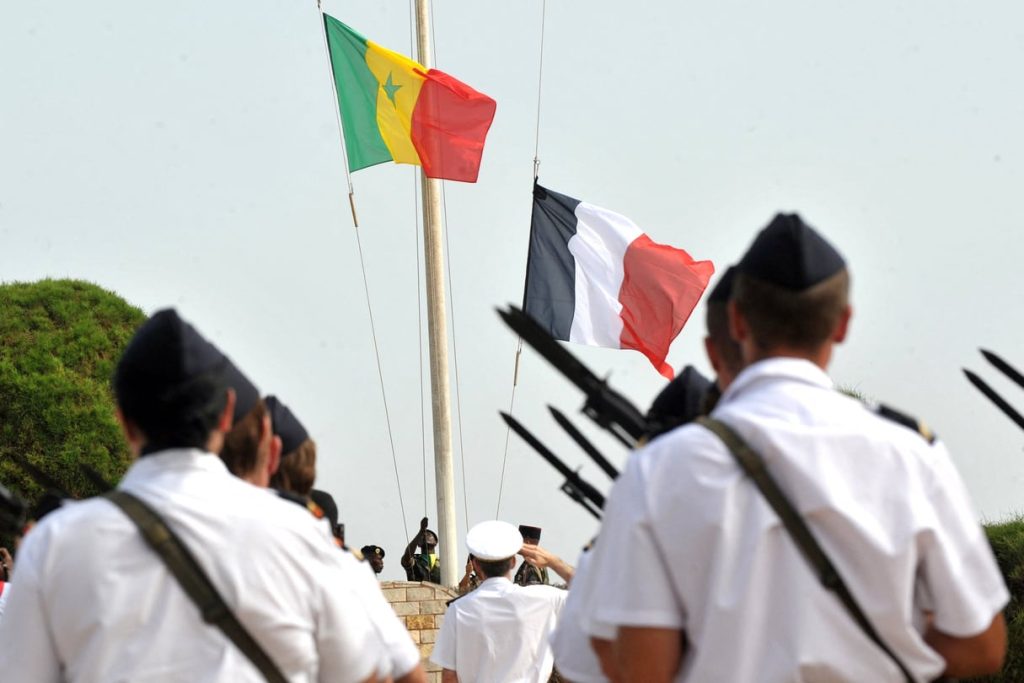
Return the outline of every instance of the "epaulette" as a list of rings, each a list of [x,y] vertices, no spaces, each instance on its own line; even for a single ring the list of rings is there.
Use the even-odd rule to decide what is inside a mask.
[[[913,417],[880,403],[867,403],[868,407],[878,416],[901,425],[910,429],[917,433],[930,444],[934,444],[937,438],[934,432],[923,422]]]
[[[323,519],[325,514],[322,508],[314,502],[305,497],[293,492],[274,489],[277,495],[284,500],[292,502],[305,508],[317,519]]]

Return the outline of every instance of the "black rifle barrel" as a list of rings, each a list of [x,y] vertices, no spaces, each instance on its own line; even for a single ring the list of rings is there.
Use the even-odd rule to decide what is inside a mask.
[[[567,417],[563,413],[553,406],[549,405],[549,410],[556,421],[569,435],[611,479],[615,480],[619,476],[619,471],[598,450]]]
[[[594,487],[580,477],[578,473],[572,470],[511,415],[504,412],[500,412],[504,421],[539,454],[546,460],[578,490],[599,508],[603,509],[604,503],[604,496]]]
[[[569,380],[585,393],[587,397],[584,412],[604,428],[608,429],[628,447],[633,447],[646,431],[646,420],[642,414],[626,397],[612,389],[559,343],[531,317],[519,308],[510,305],[507,311],[498,310],[499,315],[507,325]]]
[[[970,370],[964,369],[963,371],[969,381],[1002,411],[1008,417],[1020,427],[1024,430],[1024,417],[1018,412],[1004,399],[983,380]]]
[[[1024,388],[1024,376],[1012,366],[995,353],[984,349],[979,349],[982,354],[989,362],[1020,387]]]

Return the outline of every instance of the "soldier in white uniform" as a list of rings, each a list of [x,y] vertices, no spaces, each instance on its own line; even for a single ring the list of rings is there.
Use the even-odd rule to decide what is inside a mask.
[[[705,349],[716,376],[710,386],[690,365],[658,394],[647,414],[651,439],[679,425],[690,422],[700,414],[711,409],[741,369],[740,350],[728,332],[727,307],[736,270],[731,266],[718,280],[706,299],[706,328]],[[604,599],[602,587],[587,580],[592,549],[591,543],[581,553],[567,602],[552,640],[555,664],[563,679],[576,683],[605,683],[609,680],[602,670],[594,649],[608,651],[616,634],[615,625],[590,623],[589,644],[581,622],[585,605]],[[697,374],[698,382],[687,376],[687,371]]]
[[[794,215],[779,215],[762,231],[739,264],[729,309],[731,328],[747,365],[725,392],[712,416],[731,427],[765,460],[767,468],[831,560],[878,635],[917,681],[985,674],[999,670],[1007,647],[1002,610],[1009,597],[966,490],[945,448],[898,423],[880,417],[860,402],[835,390],[826,372],[834,345],[844,340],[851,314],[846,265],[831,245]],[[593,636],[617,628],[612,655],[603,662],[624,681],[763,681],[768,683],[906,681],[894,660],[864,633],[834,594],[825,589],[759,489],[743,473],[722,441],[704,426],[692,424],[666,434],[632,456],[609,497],[601,534],[586,580],[600,587],[601,600],[586,604],[585,627]]]
[[[523,538],[515,526],[502,521],[488,521],[475,525],[467,535],[467,544],[477,575],[485,579],[476,589],[452,602],[448,607],[431,659],[443,668],[442,679],[443,683],[501,683],[505,682],[546,683],[551,675],[553,660],[548,640],[555,627],[567,594],[565,590],[543,585],[517,586],[511,580],[516,554],[523,548]]]
[[[370,681],[385,653],[360,600],[347,581],[342,556],[326,528],[302,508],[232,476],[216,454],[231,423],[234,395],[223,372],[228,360],[171,309],[156,313],[138,331],[118,363],[114,383],[120,419],[135,460],[119,487],[154,507],[194,556],[233,613],[291,683],[325,680],[349,682]],[[199,610],[123,511],[104,498],[66,504],[32,529],[20,549],[13,592],[0,631],[0,668],[5,683],[105,683],[113,681],[210,682],[264,681],[263,675],[220,630],[204,622]]]

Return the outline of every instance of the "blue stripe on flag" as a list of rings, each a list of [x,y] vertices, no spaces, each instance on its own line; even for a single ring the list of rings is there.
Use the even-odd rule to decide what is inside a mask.
[[[575,308],[575,260],[568,247],[569,240],[576,234],[577,222],[575,211],[580,201],[535,185],[534,192],[529,252],[523,308],[530,315],[555,338],[568,341]]]

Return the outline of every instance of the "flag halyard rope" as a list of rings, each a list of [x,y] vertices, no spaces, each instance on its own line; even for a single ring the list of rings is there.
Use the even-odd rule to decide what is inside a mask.
[[[539,152],[539,144],[542,96],[542,85],[546,12],[546,0],[542,0],[542,7],[540,25],[540,37],[538,71],[537,104],[535,126],[535,149],[533,161],[533,178],[535,184],[538,180],[540,163]],[[518,382],[523,342],[520,336],[517,341],[512,387],[509,405],[508,414],[513,415],[516,389]],[[508,450],[511,428],[506,426],[505,441],[495,518],[499,516],[508,456]],[[525,293],[523,305],[525,309]]]
[[[358,225],[354,227],[356,239],[369,318],[375,358],[384,410],[388,436],[398,492],[405,538],[409,538],[407,518],[405,510],[395,446],[383,375],[379,348],[372,309],[365,264]]]
[[[372,307],[355,203],[354,194],[354,187],[349,166],[340,109],[338,103],[338,94],[334,75],[321,0],[317,0],[317,6],[320,17],[321,34],[325,55],[330,66],[330,80],[339,139],[342,150],[342,155],[349,202],[353,223],[371,331],[371,336],[376,362],[385,415],[385,419],[399,498],[403,529],[405,538],[409,538],[407,519],[405,511],[392,428],[388,406]]]

